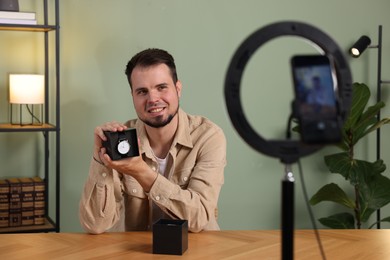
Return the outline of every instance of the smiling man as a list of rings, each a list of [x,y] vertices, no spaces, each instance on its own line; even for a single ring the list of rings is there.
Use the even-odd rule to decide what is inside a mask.
[[[154,222],[162,218],[188,220],[189,231],[196,232],[204,230],[219,230],[216,216],[218,197],[224,181],[224,168],[226,164],[226,141],[223,130],[205,117],[190,115],[184,112],[179,105],[182,88],[182,84],[178,78],[173,57],[166,50],[156,49],[147,49],[135,55],[128,63],[125,71],[129,82],[134,107],[138,117],[125,123],[111,122],[96,127],[94,133],[94,148],[88,176],[82,195],[79,208],[79,216],[82,227],[88,232],[96,234],[111,231],[150,230]],[[120,132],[130,128],[137,128],[141,156],[112,161],[102,144],[106,139],[104,131]]]

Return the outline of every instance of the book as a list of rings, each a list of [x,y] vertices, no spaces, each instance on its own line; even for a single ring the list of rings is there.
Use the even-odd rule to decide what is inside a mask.
[[[43,179],[39,177],[33,177],[32,179],[34,183],[34,224],[36,225],[40,225],[45,223],[45,194],[46,190],[45,185],[45,183]]]
[[[10,189],[9,196],[10,203],[9,208],[9,225],[10,227],[21,226],[21,184],[18,178],[8,178],[10,179],[6,179],[9,184],[9,191]]]
[[[8,227],[9,225],[9,185],[7,181],[5,180],[0,180],[0,228],[3,227]]]
[[[37,25],[37,20],[20,19],[12,19],[4,18],[0,18],[0,24],[15,24],[32,25]]]
[[[32,179],[30,178],[19,178],[21,185],[21,225],[23,226],[30,225],[34,225],[34,183]]]
[[[22,12],[4,11],[0,11],[0,18],[13,19],[24,19],[35,20],[36,18],[36,13],[32,12]]]

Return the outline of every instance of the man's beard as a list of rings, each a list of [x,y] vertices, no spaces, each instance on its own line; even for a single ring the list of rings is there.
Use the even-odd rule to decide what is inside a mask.
[[[176,110],[173,114],[167,115],[169,116],[165,119],[167,120],[163,120],[163,116],[160,116],[153,119],[155,120],[152,121],[140,118],[141,120],[142,121],[147,125],[154,128],[160,128],[165,126],[169,124],[178,112],[179,108],[179,105]]]

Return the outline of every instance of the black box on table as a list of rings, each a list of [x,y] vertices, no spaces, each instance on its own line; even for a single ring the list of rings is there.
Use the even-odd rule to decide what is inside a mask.
[[[153,254],[161,254],[182,255],[188,248],[188,220],[179,220],[159,219],[153,226]]]

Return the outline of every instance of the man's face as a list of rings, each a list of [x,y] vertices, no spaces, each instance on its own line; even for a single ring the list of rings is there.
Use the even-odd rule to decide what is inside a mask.
[[[179,99],[181,92],[181,84],[178,80],[175,86],[168,65],[163,64],[153,66],[144,68],[136,66],[131,73],[132,91],[133,101],[136,112],[139,118],[147,125],[157,128],[162,127],[170,123],[177,113],[179,106]]]

